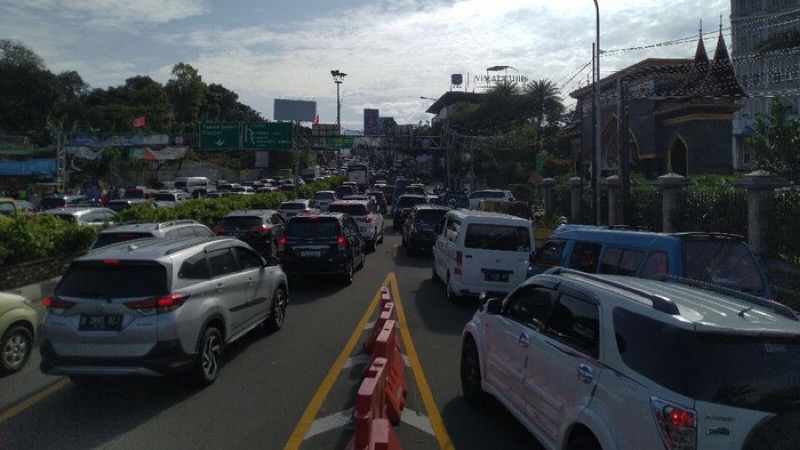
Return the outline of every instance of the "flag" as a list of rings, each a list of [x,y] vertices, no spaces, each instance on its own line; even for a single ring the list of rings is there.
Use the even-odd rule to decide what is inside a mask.
[[[145,116],[141,116],[139,117],[135,117],[133,120],[133,127],[137,128],[140,127],[145,127]]]
[[[312,123],[314,125],[318,125],[319,123],[319,115],[316,115],[316,116]]]

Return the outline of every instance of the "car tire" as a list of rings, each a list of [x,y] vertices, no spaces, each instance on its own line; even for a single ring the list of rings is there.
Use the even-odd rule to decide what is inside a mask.
[[[28,328],[22,325],[16,325],[7,330],[0,341],[0,373],[4,374],[8,374],[17,372],[23,368],[28,360],[31,354],[33,346],[33,339],[32,334]]]
[[[222,364],[223,348],[223,339],[219,330],[213,326],[208,326],[203,332],[198,343],[198,347],[197,362],[195,366],[193,375],[196,383],[200,386],[207,386],[213,384],[217,379]]]
[[[347,263],[345,267],[345,272],[342,276],[342,284],[346,286],[351,285],[353,282],[354,263],[352,257]]]
[[[463,344],[460,363],[460,375],[462,390],[465,399],[472,404],[482,404],[486,398],[486,394],[483,390],[481,384],[480,360],[476,344],[472,338],[467,338]]]
[[[368,240],[370,241],[366,241],[367,252],[368,251],[372,252],[376,251],[377,245],[377,241],[375,240]]]
[[[382,244],[384,242],[385,236],[385,231],[383,225],[381,227],[380,234],[380,238],[376,241],[378,244]]]
[[[602,450],[602,448],[598,442],[595,437],[590,434],[582,434],[571,439],[567,447],[568,450]]]
[[[288,297],[285,288],[279,286],[274,295],[269,317],[265,320],[265,330],[272,332],[277,331],[281,329],[285,318],[286,309],[288,304]]]

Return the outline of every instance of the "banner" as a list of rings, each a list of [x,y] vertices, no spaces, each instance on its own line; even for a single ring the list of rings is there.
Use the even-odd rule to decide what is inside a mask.
[[[133,126],[134,128],[145,127],[145,116],[141,116],[133,119]]]
[[[143,147],[141,148],[131,148],[129,151],[129,158],[133,159],[156,160],[161,161],[170,160],[183,159],[190,147],[168,147],[158,150],[154,150],[148,147]]]

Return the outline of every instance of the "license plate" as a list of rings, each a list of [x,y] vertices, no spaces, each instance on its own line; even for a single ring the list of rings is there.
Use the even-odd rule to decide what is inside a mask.
[[[484,281],[501,282],[509,282],[509,272],[502,271],[484,270]]]
[[[360,226],[360,230],[361,232],[365,232],[367,229],[367,227],[365,226]]]
[[[311,250],[309,251],[304,251],[300,252],[300,256],[303,257],[320,257],[322,256],[322,252],[318,250]]]
[[[121,329],[122,317],[121,315],[88,315],[84,314],[80,316],[79,330],[84,331],[118,331]]]

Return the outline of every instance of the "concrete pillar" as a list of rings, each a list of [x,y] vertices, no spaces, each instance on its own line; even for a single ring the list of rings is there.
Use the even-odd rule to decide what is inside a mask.
[[[554,214],[554,193],[553,191],[557,183],[555,179],[551,178],[544,178],[538,183],[538,188],[544,191],[544,210],[545,214],[552,215]]]
[[[768,256],[768,248],[766,244],[766,231],[767,233],[766,221],[770,219],[764,216],[764,212],[766,204],[772,194],[773,190],[786,184],[780,178],[768,172],[761,170],[757,170],[746,175],[735,182],[735,186],[747,189],[748,227],[748,243],[754,253],[760,257],[764,257]]]
[[[608,192],[608,226],[620,225],[620,219],[619,196],[620,188],[618,175],[612,175],[601,180],[601,187]]]
[[[662,231],[670,233],[676,231],[673,226],[673,214],[677,209],[679,197],[678,194],[680,190],[690,184],[690,179],[678,174],[670,173],[658,177],[654,184],[661,187],[662,193]]]
[[[583,204],[581,196],[583,188],[585,185],[585,181],[579,177],[572,177],[567,181],[567,185],[570,189],[571,211],[570,223],[580,224],[583,223],[583,219],[582,206]]]

